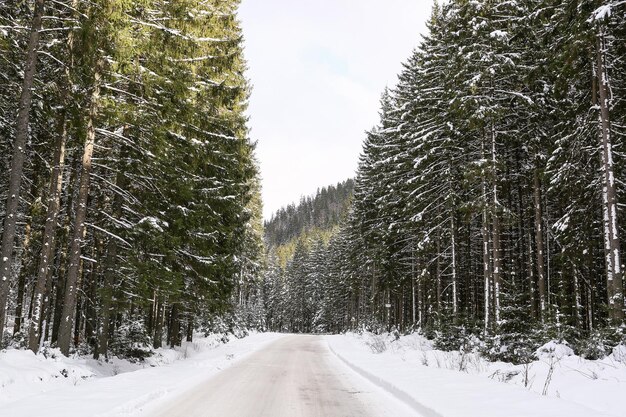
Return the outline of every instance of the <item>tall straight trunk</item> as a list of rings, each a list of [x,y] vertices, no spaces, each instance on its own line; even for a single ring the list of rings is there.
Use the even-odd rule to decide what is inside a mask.
[[[88,344],[97,348],[97,344],[98,312],[96,307],[98,276],[100,272],[98,263],[90,262],[90,269],[88,273],[89,278],[85,284],[84,313],[85,321],[84,332],[85,340]],[[102,255],[102,245],[98,243],[100,239],[94,238],[95,243],[91,255],[91,259],[99,259]]]
[[[436,279],[436,306],[437,320],[436,322],[439,326],[443,314],[442,307],[442,296],[443,288],[441,274],[442,276],[441,257],[441,237],[438,232],[437,239],[437,246]]]
[[[155,298],[155,302],[156,304],[155,311],[156,309],[154,330],[153,345],[156,349],[162,347],[162,341],[164,308],[163,303],[162,296],[158,295],[158,289]]]
[[[452,292],[452,298],[453,313],[454,317],[453,318],[455,322],[458,320],[458,301],[457,278],[456,248],[456,226],[455,222],[454,213],[450,217],[451,249],[451,258]]]
[[[545,322],[547,310],[546,295],[546,284],[544,262],[543,219],[541,181],[539,175],[538,168],[535,168],[533,178],[534,203],[535,221],[535,251],[536,257],[537,283],[539,303],[539,312],[541,323]]]
[[[11,163],[3,232],[0,247],[0,339],[2,339],[6,317],[6,311],[9,292],[9,283],[11,276],[11,267],[13,260],[13,249],[15,238],[22,176],[25,159],[25,151],[29,130],[29,121],[32,98],[32,93],[37,63],[37,51],[39,44],[40,32],[44,10],[44,0],[36,0],[30,35],[27,47],[22,89],[18,104],[18,112],[16,122],[16,132]]]
[[[34,289],[33,308],[33,312],[29,328],[28,345],[29,349],[36,353],[40,344],[39,341],[41,334],[41,319],[44,313],[43,307],[44,301],[44,295],[49,281],[51,277],[50,264],[54,255],[56,247],[56,228],[57,220],[60,208],[60,199],[62,191],[62,183],[63,169],[65,154],[65,146],[67,135],[66,114],[64,110],[61,116],[60,127],[60,131],[56,139],[49,190],[47,211],[43,237],[43,241]]]
[[[50,267],[56,248],[57,223],[60,210],[60,203],[63,187],[63,172],[64,168],[68,133],[67,124],[67,109],[69,93],[71,86],[71,69],[74,65],[73,57],[74,31],[70,31],[67,40],[67,50],[69,58],[69,62],[65,69],[64,85],[61,87],[62,103],[64,107],[59,115],[58,130],[54,146],[54,150],[48,195],[46,219],[43,235],[42,246],[35,283],[34,294],[33,316],[29,327],[28,346],[33,352],[37,353],[41,336],[41,323],[46,313],[45,308],[50,308],[50,302],[44,300],[46,293],[49,298],[52,278],[52,272]],[[76,9],[78,0],[72,0],[72,9]]]
[[[418,315],[417,319],[420,326],[420,328],[424,327],[424,321],[423,323],[424,315],[424,298],[423,281],[423,277],[417,278],[417,307]]]
[[[87,136],[85,141],[82,162],[78,197],[75,205],[76,210],[73,228],[73,237],[70,245],[69,262],[66,284],[62,317],[59,329],[58,345],[62,353],[68,355],[69,351],[74,312],[76,308],[77,289],[81,260],[81,248],[85,227],[84,223],[86,218],[90,183],[90,176],[92,165],[92,157],[95,140],[95,119],[97,115],[101,81],[100,62],[94,72],[94,80],[87,126]]]
[[[412,247],[411,256],[411,291],[412,297],[411,295],[412,309],[412,322],[414,327],[416,323],[416,316],[417,318],[416,311],[416,287],[415,282],[416,284],[415,269],[415,255],[414,250]]]
[[[490,254],[489,245],[490,241],[489,234],[489,226],[487,194],[487,188],[486,179],[483,173],[482,186],[482,225],[481,229],[482,241],[482,253],[483,257],[482,261],[483,267],[484,293],[484,325],[485,333],[491,325],[490,308],[491,305],[490,300],[491,296],[490,293],[491,281]],[[483,160],[485,155],[484,144],[483,144]]]
[[[607,294],[609,306],[609,319],[615,323],[620,324],[624,321],[624,307],[623,278],[621,260],[621,245],[619,232],[617,195],[613,156],[610,115],[610,106],[611,96],[609,76],[606,66],[606,39],[604,26],[600,24],[597,37],[597,64],[598,94],[600,111],[599,116],[603,176],[602,187],[603,218],[605,241],[605,251],[607,275]]]
[[[85,302],[87,297],[85,296],[84,292],[78,292],[75,312],[73,332],[73,336],[72,338],[74,346],[78,346],[80,342],[81,327],[84,323],[83,319],[84,315]],[[80,287],[80,282],[76,285]],[[82,276],[79,272],[79,277],[83,277]]]
[[[501,313],[501,281],[503,262],[502,264],[501,233],[501,229],[500,220],[498,215],[493,215],[493,235],[492,239],[493,251],[493,287],[494,295],[493,293],[494,303],[494,319],[496,324],[500,321]]]
[[[65,284],[64,273],[63,268],[60,268],[59,273],[58,279],[56,285],[54,304],[54,310],[52,328],[51,337],[51,341],[53,344],[58,341],[59,331],[62,319],[63,305],[64,296],[65,292]]]
[[[193,315],[190,313],[188,313],[187,321],[186,334],[186,341],[188,342],[192,342],[193,340],[193,332],[194,326]]]
[[[101,354],[108,358],[108,349],[110,329],[113,295],[113,288],[115,277],[115,263],[117,256],[117,244],[116,239],[111,238],[108,243],[106,263],[104,275],[104,285],[101,293],[102,301],[102,316],[98,338],[98,347],[94,356],[97,360]]]
[[[534,254],[533,245],[533,238],[530,232],[528,232],[527,241],[528,239],[528,274],[529,296],[532,311],[534,319],[538,317],[537,305],[535,291],[535,287],[536,285],[534,268],[535,258]]]
[[[102,292],[102,320],[98,337],[98,347],[94,355],[97,360],[100,354],[108,358],[108,346],[113,305],[113,290],[115,282],[115,268],[117,264],[118,242],[116,238],[110,237],[107,249],[107,254]],[[121,162],[116,177],[116,189],[123,190],[127,184],[125,172],[126,167],[125,160],[128,156],[126,146],[122,144],[119,151],[119,159]],[[119,220],[123,215],[122,211],[123,199],[120,191],[117,191],[113,201],[113,217]]]
[[[501,280],[503,266],[501,242],[501,229],[499,212],[499,205],[497,189],[497,161],[496,138],[495,128],[492,123],[491,132],[492,154],[493,184],[493,204],[492,223],[493,265],[494,305],[494,319],[497,324],[500,320],[500,302]]]
[[[169,343],[171,348],[181,345],[180,324],[180,308],[179,303],[173,303],[171,307],[169,324],[168,328],[169,332]],[[300,325],[300,330],[302,327],[302,322]]]
[[[525,220],[525,201],[522,181],[518,181],[516,189],[517,199],[517,215],[518,219],[517,226],[517,234],[516,239],[519,250],[515,256],[518,260],[518,264],[519,282],[523,284],[520,286],[522,291],[524,287],[523,283],[525,278],[528,286],[529,304],[531,312],[531,317],[537,318],[537,307],[535,301],[536,297],[535,292],[534,275],[528,272],[532,271],[532,266],[527,265],[528,260],[532,258],[532,239],[527,239],[527,228]],[[516,152],[516,164],[515,171],[522,172],[520,152]],[[528,253],[528,258],[525,257]]]
[[[67,277],[67,273],[69,253],[67,249],[70,245],[72,220],[71,217],[71,209],[74,205],[74,199],[78,193],[79,183],[79,176],[81,168],[81,160],[76,157],[74,166],[70,171],[70,175],[67,184],[67,197],[64,203],[66,210],[60,235],[58,238],[59,246],[58,254],[56,259],[58,264],[57,269],[58,270],[56,283],[54,315],[52,326],[51,342],[54,344],[58,341],[59,331],[62,316],[64,299]]]
[[[587,329],[591,332],[594,328],[594,309],[593,290],[591,285],[585,287],[586,314]]]
[[[572,268],[573,279],[574,299],[575,322],[576,328],[583,328],[582,306],[581,295],[581,289],[579,277],[578,272],[574,265]]]
[[[467,239],[465,249],[465,256],[461,258],[465,260],[465,268],[464,279],[466,291],[466,303],[465,307],[466,317],[476,321],[479,319],[480,313],[480,308],[477,303],[478,295],[478,287],[475,281],[474,265],[472,253],[473,253],[472,248],[473,248],[472,241],[472,222],[468,221],[466,224],[467,232],[466,237]]]
[[[28,273],[27,269],[24,265],[20,272],[18,282],[18,289],[16,305],[15,320],[13,334],[15,334],[21,331],[23,320],[23,311],[26,282],[26,277]],[[24,239],[22,247],[22,255],[26,260],[27,256],[27,252],[30,245],[32,229],[30,221],[26,226]]]

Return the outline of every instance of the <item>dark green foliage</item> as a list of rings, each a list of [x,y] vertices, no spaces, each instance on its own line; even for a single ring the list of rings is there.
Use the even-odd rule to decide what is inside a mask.
[[[144,0],[133,2],[122,0],[48,2],[42,37],[31,122],[18,245],[17,261],[14,267],[16,285],[21,274],[26,277],[23,294],[12,284],[12,297],[24,300],[22,312],[29,312],[34,271],[39,267],[51,180],[51,165],[61,135],[66,148],[61,185],[60,207],[52,234],[56,237],[39,325],[45,341],[56,344],[70,260],[69,248],[78,204],[78,186],[88,135],[93,134],[95,142],[87,198],[86,230],[82,242],[74,344],[106,356],[107,351],[127,357],[142,357],[150,353],[151,346],[176,345],[191,337],[199,322],[208,322],[220,315],[231,315],[234,329],[249,321],[255,328],[264,329],[259,290],[263,259],[260,189],[254,145],[248,136],[246,111],[249,89],[245,74],[241,29],[236,17],[239,1]],[[32,14],[31,1],[11,1],[0,4],[0,138],[0,167],[6,166],[11,145],[14,105],[19,92],[25,35]],[[0,194],[6,190],[5,177],[0,175]],[[11,319],[16,309],[15,302],[8,307]]]
[[[268,246],[280,246],[314,228],[321,229],[329,229],[339,224],[341,220],[345,215],[354,190],[354,181],[350,179],[333,186],[322,187],[315,196],[303,197],[298,205],[292,204],[274,214],[270,220],[265,222],[265,241]]]
[[[152,355],[152,341],[147,328],[142,320],[132,320],[124,323],[115,330],[110,347],[113,354],[121,358],[137,360],[141,360]]]
[[[314,274],[322,274],[322,294],[316,299],[318,331],[375,330],[421,331],[433,337],[440,349],[478,349],[494,359],[530,363],[539,347],[551,340],[569,341],[579,353],[596,358],[621,341],[622,274],[613,259],[621,254],[616,236],[623,235],[625,218],[619,209],[623,202],[625,97],[625,3],[612,1],[559,1],[545,0],[505,1],[476,1],[452,0],[435,7],[422,42],[406,62],[395,87],[382,92],[379,123],[365,135],[350,212],[319,258],[310,243],[300,250],[282,280],[288,284],[294,275],[302,287],[320,281]],[[310,308],[307,298],[296,301],[287,284],[280,293],[281,304]],[[294,222],[282,228],[289,238],[303,229],[298,218],[285,216]],[[608,210],[607,188],[615,187],[616,211]],[[603,155],[612,149],[612,169]],[[604,89],[610,96],[605,104],[599,97]],[[287,306],[279,317],[288,317],[291,311]],[[599,61],[606,68],[598,75]],[[313,269],[298,266],[312,263]]]

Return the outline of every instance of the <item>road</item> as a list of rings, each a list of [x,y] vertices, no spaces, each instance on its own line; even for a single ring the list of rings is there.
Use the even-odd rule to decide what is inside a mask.
[[[330,353],[323,339],[319,336],[291,335],[277,341],[228,368],[167,404],[151,417],[354,417],[397,417],[414,415],[397,402],[351,371]]]

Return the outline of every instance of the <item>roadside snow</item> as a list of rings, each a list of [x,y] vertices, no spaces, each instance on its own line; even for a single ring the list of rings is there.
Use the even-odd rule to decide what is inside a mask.
[[[251,334],[244,339],[235,339],[225,344],[221,342],[222,334],[199,339],[175,349],[159,349],[154,356],[136,364],[114,358],[107,363],[84,357],[66,358],[57,351],[49,351],[46,358],[43,354],[35,355],[31,352],[12,349],[0,352],[0,416],[5,417],[100,417],[136,416],[140,414],[144,409],[169,398],[210,377],[238,360],[280,338],[280,333]]]
[[[618,347],[607,359],[590,361],[574,355],[569,347],[555,343],[546,344],[537,352],[540,359],[526,366],[500,362],[488,362],[479,355],[435,350],[430,341],[417,334],[401,337],[397,340],[392,336],[366,335],[351,334],[326,337],[331,351],[348,365],[363,376],[405,402],[421,415],[436,417],[500,417],[504,416],[525,417],[551,417],[558,416],[577,417],[626,416],[626,408],[623,403],[623,394],[626,390],[626,348]]]

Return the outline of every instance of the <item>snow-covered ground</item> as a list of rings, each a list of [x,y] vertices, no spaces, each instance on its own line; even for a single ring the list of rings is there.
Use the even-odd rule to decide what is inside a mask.
[[[621,347],[603,360],[586,360],[577,356],[566,346],[554,343],[546,345],[538,354],[540,359],[527,366],[488,361],[477,354],[434,350],[431,342],[416,334],[396,338],[391,335],[379,336],[367,333],[326,336],[326,341],[333,354],[356,373],[351,376],[344,372],[343,376],[358,385],[359,374],[396,399],[413,409],[416,415],[424,417],[609,417],[626,416],[624,397],[626,390],[626,347]],[[148,415],[193,387],[197,387],[223,369],[283,336],[279,334],[266,333],[222,343],[220,335],[199,338],[176,349],[159,349],[157,354],[143,362],[135,363],[117,359],[104,362],[85,357],[66,358],[53,350],[36,356],[28,351],[8,350],[0,352],[0,417],[131,417]],[[394,405],[392,397],[385,404]]]
[[[111,417],[139,415],[145,410],[156,406],[191,387],[200,383],[238,360],[280,338],[280,334],[267,333],[251,335],[242,339],[233,338],[226,344],[221,342],[222,335],[199,338],[176,349],[159,349],[156,354],[143,362],[134,364],[124,360],[114,359],[107,363],[84,357],[65,358],[57,351],[49,351],[47,357],[41,354],[35,355],[29,351],[11,349],[0,352],[0,416],[5,417]]]
[[[626,416],[626,348],[622,346],[604,360],[586,360],[575,355],[567,346],[550,343],[538,351],[539,359],[524,367],[502,362],[489,362],[477,354],[463,354],[459,352],[445,352],[433,349],[432,342],[417,334],[396,338],[389,335],[378,336],[366,333],[331,336],[326,337],[331,350],[354,370],[407,403],[425,417],[575,417]]]

